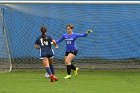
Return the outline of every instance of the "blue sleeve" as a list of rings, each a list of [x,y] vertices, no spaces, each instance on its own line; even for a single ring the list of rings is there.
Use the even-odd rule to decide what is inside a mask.
[[[64,34],[60,39],[56,41],[57,44],[64,40]]]
[[[88,35],[86,33],[82,34],[76,33],[76,38],[81,37],[86,37]]]

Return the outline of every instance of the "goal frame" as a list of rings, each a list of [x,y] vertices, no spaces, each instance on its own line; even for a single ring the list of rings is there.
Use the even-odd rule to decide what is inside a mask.
[[[0,4],[140,4],[140,1],[0,1]]]
[[[140,2],[140,1],[0,1],[0,5],[2,6],[8,4],[114,4],[112,5],[119,4],[138,4],[139,6]],[[3,7],[1,7],[2,14],[1,12],[2,20],[2,28],[4,35],[5,40],[6,38],[6,45],[8,46],[6,46],[8,50],[9,56],[10,60],[9,58],[10,64],[9,62],[10,66],[9,71],[8,71],[9,73],[12,69],[12,64],[10,52],[11,52],[9,47],[8,38],[6,37],[7,35],[6,34],[6,30],[4,24],[4,19],[3,14],[4,16]],[[1,70],[0,72],[1,74]]]
[[[1,13],[2,25],[2,29],[3,33],[2,31],[5,41],[8,54],[9,64],[9,70],[5,71],[0,71],[0,73],[11,72],[12,70],[12,62],[11,57],[10,53],[11,55],[10,50],[8,40],[5,27],[4,24],[4,15],[3,17],[4,13],[4,9],[2,5],[1,9]]]

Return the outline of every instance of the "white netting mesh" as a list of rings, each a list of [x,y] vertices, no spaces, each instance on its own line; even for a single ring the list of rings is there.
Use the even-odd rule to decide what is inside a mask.
[[[39,51],[34,49],[34,43],[36,39],[39,34],[40,26],[45,24],[48,28],[48,34],[52,35],[55,40],[61,37],[63,33],[67,33],[66,32],[65,26],[70,23],[75,25],[74,31],[79,33],[83,33],[90,29],[95,30],[92,34],[85,38],[79,38],[77,41],[77,45],[79,49],[79,53],[75,60],[75,64],[82,64],[81,68],[82,67],[97,68],[106,68],[104,69],[113,68],[139,68],[140,49],[139,46],[140,44],[139,39],[140,35],[139,30],[140,22],[139,24],[140,18],[140,6],[138,5],[116,4],[118,5],[104,4],[97,5],[93,4],[8,4],[4,6],[4,23],[6,30],[7,35],[12,57],[14,68],[40,68],[40,61],[36,59],[38,59],[39,55]],[[59,45],[59,49],[55,50],[55,58],[57,65],[58,63],[63,64],[63,58],[65,51],[65,43],[64,41]]]

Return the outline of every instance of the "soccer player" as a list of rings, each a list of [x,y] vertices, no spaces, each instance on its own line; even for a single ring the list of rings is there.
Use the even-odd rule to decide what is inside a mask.
[[[52,44],[51,46],[52,43],[57,49],[58,47],[55,40],[50,36],[46,34],[47,30],[46,27],[42,26],[40,30],[42,34],[38,37],[35,43],[35,47],[36,49],[40,49],[40,54],[41,58],[39,59],[42,59],[43,66],[45,67],[46,71],[46,73],[48,73],[50,77],[51,82],[57,81],[58,80],[57,77],[56,78],[54,74],[55,74],[54,70],[53,61],[54,52],[53,54]]]
[[[60,39],[56,41],[57,44],[64,40],[66,41],[66,50],[64,60],[66,65],[67,71],[67,76],[63,78],[68,79],[72,78],[71,77],[71,69],[75,70],[74,71],[75,78],[77,76],[79,68],[75,67],[74,64],[71,63],[71,62],[77,54],[78,52],[78,50],[76,46],[76,39],[80,37],[86,37],[90,32],[91,34],[92,30],[88,30],[87,32],[82,34],[76,33],[73,32],[74,26],[72,24],[68,24],[66,27],[67,33],[63,34],[63,35]]]

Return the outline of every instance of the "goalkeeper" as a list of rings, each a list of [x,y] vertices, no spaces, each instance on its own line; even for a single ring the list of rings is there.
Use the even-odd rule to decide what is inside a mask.
[[[41,58],[39,59],[42,59],[43,66],[45,67],[46,71],[49,75],[51,80],[51,82],[57,81],[58,80],[57,77],[54,76],[55,72],[54,74],[53,59],[53,55],[54,55],[53,51],[51,47],[51,43],[52,41],[54,45],[57,49],[58,47],[56,44],[55,40],[50,36],[46,34],[47,30],[46,27],[42,26],[41,29],[41,33],[42,33],[37,39],[35,43],[35,48],[40,49],[41,55],[40,54]]]
[[[71,62],[77,54],[78,52],[78,50],[76,46],[76,39],[80,37],[86,37],[90,32],[91,34],[92,30],[88,30],[86,33],[82,34],[77,33],[73,32],[74,26],[72,24],[68,24],[66,27],[67,33],[63,34],[63,35],[60,39],[56,41],[57,44],[64,40],[65,38],[66,44],[66,50],[64,60],[66,65],[67,71],[67,75],[63,78],[68,79],[72,78],[71,77],[71,69],[75,71],[74,72],[75,78],[78,74],[78,72],[79,68],[78,68],[71,63]]]

